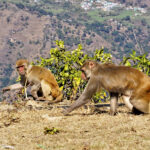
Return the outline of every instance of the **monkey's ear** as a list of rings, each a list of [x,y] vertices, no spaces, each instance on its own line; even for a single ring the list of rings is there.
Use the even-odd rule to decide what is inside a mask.
[[[93,62],[89,62],[89,66],[91,70],[93,67],[95,67],[95,63]]]

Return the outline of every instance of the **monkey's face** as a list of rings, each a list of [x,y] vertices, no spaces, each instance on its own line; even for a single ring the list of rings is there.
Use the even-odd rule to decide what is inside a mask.
[[[16,68],[20,76],[21,75],[25,75],[26,71],[27,68],[29,64],[27,60],[25,59],[20,59],[16,61]]]
[[[88,80],[90,78],[91,74],[91,70],[88,68],[83,67],[82,69],[81,67],[82,75],[81,73],[81,78],[84,80]]]
[[[21,65],[23,66],[20,66],[16,67],[19,74],[20,75],[25,75],[25,66]]]
[[[84,70],[82,69],[81,68],[82,74],[81,72],[81,77],[83,80],[87,80],[86,74]]]
[[[91,76],[93,68],[95,68],[95,63],[96,62],[92,61],[89,60],[85,62],[81,68],[82,74],[81,73],[81,78],[84,80],[88,80]]]

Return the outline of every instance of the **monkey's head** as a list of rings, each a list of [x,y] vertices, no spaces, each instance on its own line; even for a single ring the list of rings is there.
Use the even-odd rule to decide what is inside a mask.
[[[91,76],[92,72],[95,68],[95,67],[97,64],[95,61],[89,60],[87,61],[82,65],[81,70],[82,71],[81,78],[84,80],[88,80]]]
[[[26,71],[28,67],[29,63],[26,59],[20,59],[16,61],[16,68],[20,76],[21,75],[25,75]]]

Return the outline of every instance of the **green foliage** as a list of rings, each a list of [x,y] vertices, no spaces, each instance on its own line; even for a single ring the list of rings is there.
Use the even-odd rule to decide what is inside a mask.
[[[45,59],[41,57],[41,62],[40,60],[39,65],[45,67],[45,66],[49,68],[55,76],[60,88],[63,92],[64,96],[64,98],[69,99],[74,99],[79,96],[83,91],[86,85],[86,82],[81,79],[81,73],[80,68],[87,59],[95,60],[96,61],[102,63],[111,62],[111,54],[109,53],[104,53],[104,48],[97,50],[90,55],[86,54],[84,54],[82,50],[82,46],[79,44],[77,49],[71,51],[67,51],[65,48],[64,43],[63,41],[56,41],[56,43],[57,47],[51,49],[50,52],[50,58]],[[148,75],[150,75],[150,61],[146,58],[146,54],[140,55],[142,56],[137,56],[135,51],[132,51],[132,55],[131,53],[129,57],[124,57],[122,63],[120,64],[123,64],[127,66],[132,66],[144,72]],[[104,101],[108,98],[108,94],[106,91],[102,90],[101,92],[96,94],[93,98],[94,102],[99,102],[100,100]]]
[[[97,103],[98,102],[102,102],[100,101],[104,102],[109,99],[109,93],[103,89],[102,88],[101,92],[97,93],[93,96],[93,102]]]
[[[129,57],[124,57],[122,63],[122,64],[127,66],[131,66],[138,69],[139,70],[144,72],[148,75],[150,75],[150,62],[147,57],[147,54],[142,54],[144,55],[137,56],[136,51],[132,51],[132,55],[131,53]]]
[[[65,47],[64,46],[64,42],[62,41],[56,41],[56,43],[57,47],[50,50],[50,58],[46,59],[45,59],[41,57],[41,61],[39,65],[44,67],[47,66],[52,72],[54,74],[59,85],[61,90],[63,91],[64,97],[70,99],[75,98],[76,95],[79,96],[83,90],[86,84],[86,82],[81,79],[81,75],[80,66],[82,66],[85,60],[89,59],[101,62],[101,63],[110,62],[111,60],[111,54],[107,53],[104,53],[104,49],[96,50],[92,56],[87,55],[89,54],[84,54],[82,50],[82,46],[79,44],[77,49],[70,51],[66,51]]]

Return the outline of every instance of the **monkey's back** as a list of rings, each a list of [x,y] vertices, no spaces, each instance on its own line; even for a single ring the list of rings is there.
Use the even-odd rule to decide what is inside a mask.
[[[34,82],[38,82],[38,80],[42,81],[43,79],[45,83],[47,83],[48,86],[49,84],[52,94],[52,96],[56,98],[62,95],[61,91],[60,90],[57,82],[54,76],[51,72],[51,71],[45,68],[38,66],[33,66],[29,67],[28,73],[28,77],[27,77],[28,79],[33,81]]]
[[[103,85],[102,86],[106,89],[111,91],[111,89],[113,93],[114,92],[119,90],[121,92],[127,89],[131,90],[135,88],[136,87],[141,86],[143,82],[144,81],[146,80],[148,85],[143,85],[143,87],[146,86],[150,85],[150,78],[142,72],[134,68],[125,66],[107,65],[99,65],[99,71],[100,80]]]
[[[51,71],[45,68],[38,66],[32,66],[29,70],[28,72],[29,76],[32,75],[32,76],[36,78],[36,77],[41,80],[44,80],[53,86],[59,87],[58,86],[57,82],[54,76],[51,72]],[[31,77],[29,77],[27,77],[29,78]]]

